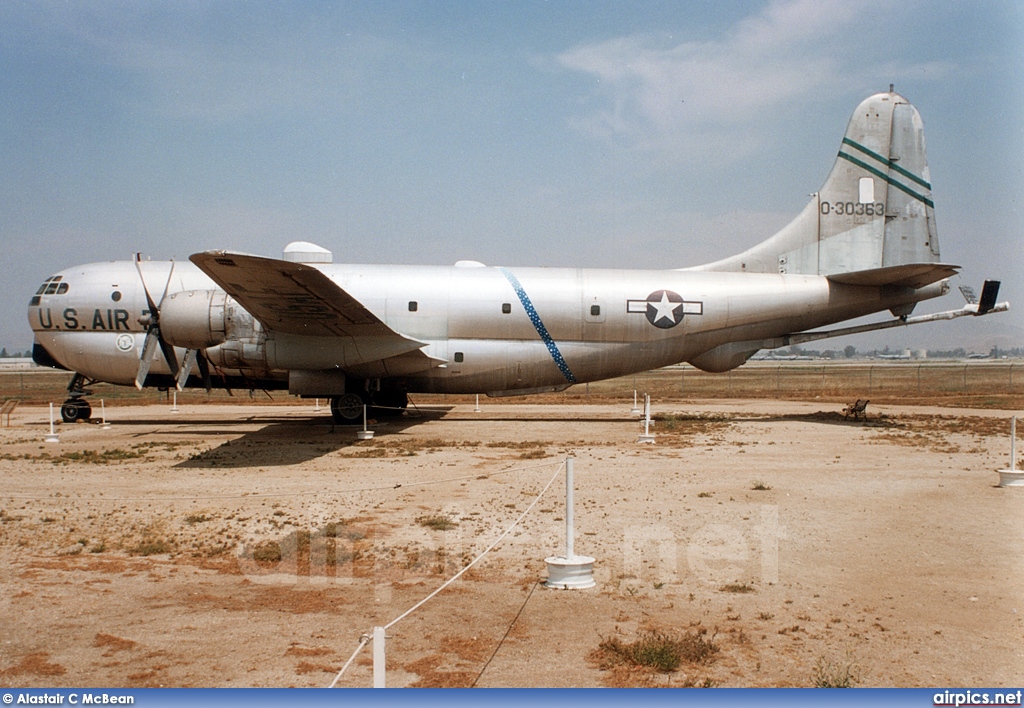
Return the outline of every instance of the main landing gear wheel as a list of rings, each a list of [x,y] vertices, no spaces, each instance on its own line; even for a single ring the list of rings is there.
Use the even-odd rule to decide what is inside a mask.
[[[336,423],[344,425],[354,425],[362,422],[364,400],[354,392],[340,396],[332,397],[330,406],[332,417]]]
[[[62,420],[66,423],[73,423],[79,420],[88,421],[91,416],[91,405],[86,401],[79,399],[69,399],[62,404],[61,409],[61,414]]]

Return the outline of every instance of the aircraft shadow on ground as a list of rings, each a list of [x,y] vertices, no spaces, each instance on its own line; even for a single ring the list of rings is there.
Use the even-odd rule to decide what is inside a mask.
[[[637,423],[643,420],[639,417],[627,415],[599,417],[595,416],[587,416],[521,415],[511,414],[500,416],[477,415],[464,415],[455,419],[473,422],[489,422],[498,424],[507,423]]]
[[[877,414],[859,418],[852,416],[844,417],[842,413],[833,411],[820,411],[815,413],[803,413],[756,415],[742,415],[730,416],[730,420],[737,422],[798,422],[831,425],[878,428],[886,428],[899,427],[899,423],[887,417],[881,417]]]
[[[175,465],[175,469],[226,469],[263,466],[276,467],[302,463],[350,446],[357,442],[356,433],[362,426],[336,426],[330,418],[284,418],[270,421],[256,430],[246,431],[214,448],[194,455]],[[443,418],[451,408],[412,411],[399,418],[388,419],[372,422],[369,428],[375,431],[375,438],[384,438],[423,423]],[[198,434],[224,434],[224,430],[196,432]],[[239,421],[233,420],[228,425],[237,425]],[[210,424],[205,420],[202,425]]]

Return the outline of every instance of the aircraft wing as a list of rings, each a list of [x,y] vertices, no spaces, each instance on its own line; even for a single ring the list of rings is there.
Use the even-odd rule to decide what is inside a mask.
[[[236,300],[269,330],[290,334],[310,336],[392,337],[410,344],[409,349],[415,349],[423,345],[397,333],[319,270],[305,264],[221,251],[208,251],[191,255],[190,260]]]

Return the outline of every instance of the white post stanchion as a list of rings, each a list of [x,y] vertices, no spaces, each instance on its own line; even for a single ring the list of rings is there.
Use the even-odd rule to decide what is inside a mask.
[[[638,438],[637,443],[648,443],[653,444],[655,440],[654,434],[650,433],[651,416],[650,411],[650,398],[649,394],[645,394],[644,421],[644,431]]]
[[[320,412],[320,408],[319,399],[315,397],[315,404],[314,411],[316,412]]]
[[[545,559],[548,571],[548,578],[544,585],[549,588],[562,589],[584,589],[594,587],[593,566],[595,558],[587,556],[576,556],[574,548],[574,459],[570,456],[566,460],[566,510],[565,514],[566,526],[565,536],[566,540],[565,557],[556,556]]]
[[[373,688],[386,688],[386,665],[385,642],[385,631],[384,627],[378,626],[373,627]]]
[[[174,413],[179,413],[179,410],[177,406],[176,395],[176,390],[175,390],[172,395],[173,395],[171,412]]]
[[[1015,449],[1016,431],[1016,416],[1011,417],[1011,456],[1010,467],[1011,471],[1016,471],[1016,453]]]
[[[53,405],[51,401],[49,405],[49,433],[45,435],[45,441],[49,443],[59,443],[59,436],[56,434],[54,426],[54,420]]]
[[[575,558],[574,547],[574,458],[568,457],[566,461],[566,511],[565,515],[566,531],[566,547],[565,558]]]
[[[102,429],[106,430],[111,429],[111,425],[106,421],[105,414],[105,406],[104,399],[101,399],[101,413]]]
[[[641,409],[638,407],[637,392],[634,388],[633,405],[631,411],[630,409],[630,414],[635,416],[643,414],[642,413]]]
[[[481,412],[479,400],[479,394],[476,394],[475,404],[474,411],[475,413],[479,413]]]
[[[1024,487],[1024,471],[1018,471],[1016,468],[1016,416],[1012,416],[1011,420],[1010,465],[1009,469],[999,470],[999,487]]]
[[[367,430],[367,407],[364,403],[363,408],[363,428],[361,431],[357,431],[357,439],[363,440],[372,439],[374,436],[374,431]]]

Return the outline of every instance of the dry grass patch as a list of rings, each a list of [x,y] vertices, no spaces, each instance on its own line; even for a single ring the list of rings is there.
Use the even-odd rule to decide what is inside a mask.
[[[441,514],[417,517],[416,522],[420,525],[436,531],[444,531],[449,530],[458,526],[458,522],[447,515]]]
[[[174,544],[162,538],[145,538],[133,547],[128,550],[131,555],[146,556],[172,553],[176,550]]]
[[[683,633],[649,630],[642,632],[636,640],[626,643],[617,637],[602,639],[598,647],[588,658],[601,669],[606,671],[622,665],[644,668],[663,673],[675,672],[683,663],[694,664],[706,664],[712,662],[720,647],[714,642],[714,635],[708,638],[706,629],[701,628]]]
[[[819,657],[815,665],[812,675],[813,686],[817,688],[851,688],[857,685],[861,679],[861,671],[851,657],[847,656],[842,660],[837,660],[825,657]]]

